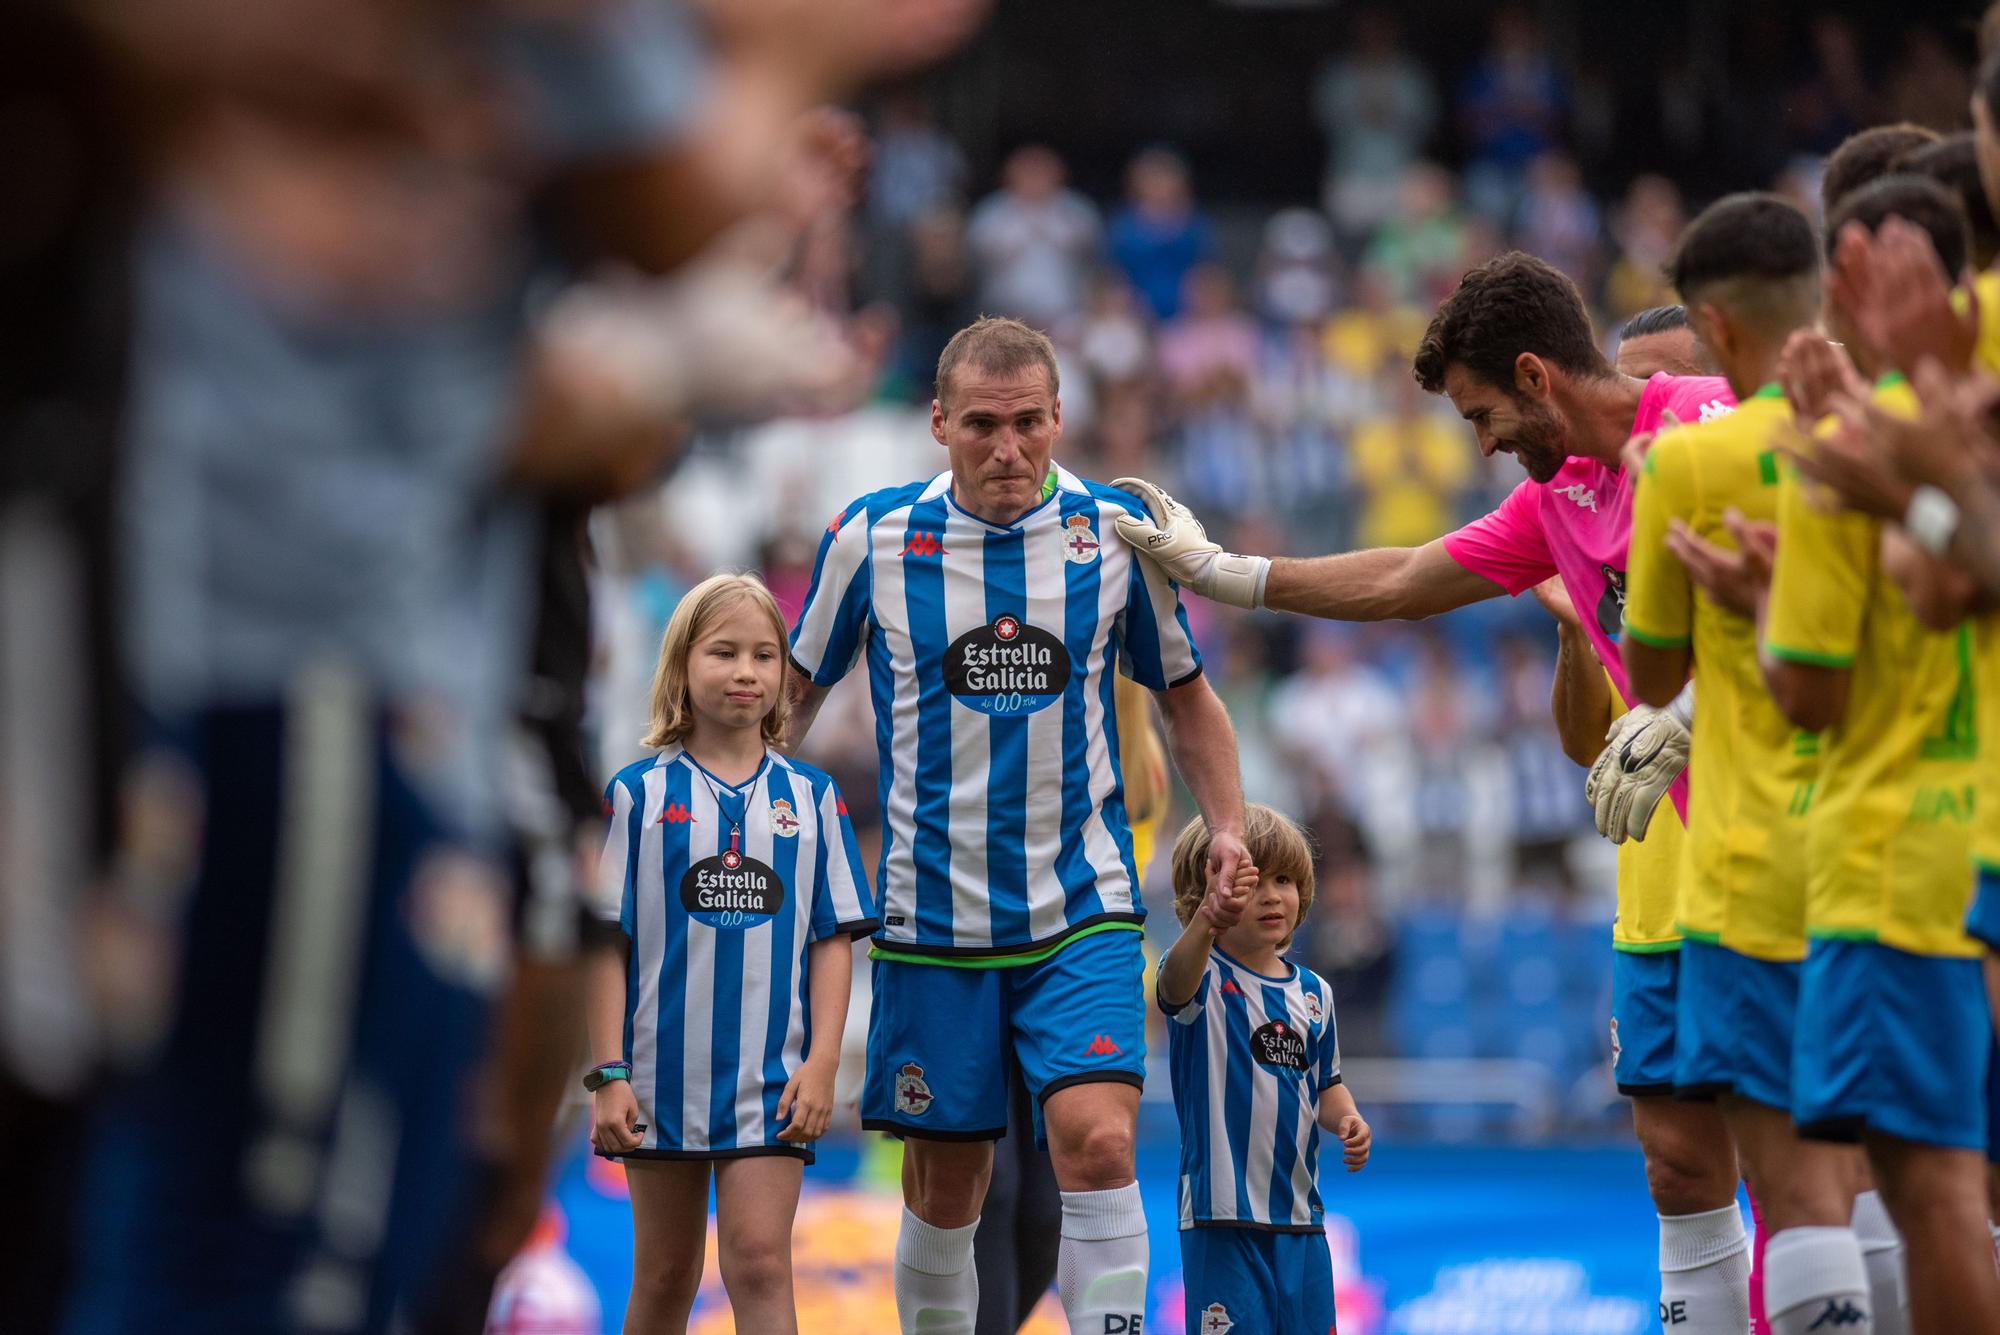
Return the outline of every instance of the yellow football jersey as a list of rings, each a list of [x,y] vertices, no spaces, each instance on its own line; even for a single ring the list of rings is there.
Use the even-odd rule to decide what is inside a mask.
[[[1805,817],[1817,768],[1818,737],[1792,728],[1771,700],[1758,665],[1755,623],[1710,602],[1664,545],[1670,519],[1678,518],[1709,541],[1734,546],[1722,515],[1730,507],[1757,521],[1776,519],[1779,473],[1775,434],[1789,424],[1792,411],[1775,383],[1740,404],[1736,413],[1660,433],[1647,457],[1634,496],[1624,633],[1641,643],[1668,648],[1692,647],[1696,691],[1686,863],[1680,882],[1679,924],[1685,936],[1766,960],[1795,962],[1805,956]]]
[[[1976,766],[1978,798],[1972,835],[1972,855],[1977,868],[2000,875],[2000,745],[1986,745],[1980,749]],[[1988,614],[1973,621],[1975,664],[1974,672],[1977,718],[1990,721],[2000,717],[2000,614]]]
[[[1972,286],[1978,302],[1979,329],[1973,357],[1974,366],[1991,374],[2000,374],[2000,269],[1992,269],[1977,275]]]
[[[1685,866],[1686,829],[1670,798],[1662,797],[1643,841],[1629,840],[1617,847],[1616,915],[1613,926],[1613,949],[1635,953],[1652,953],[1678,949],[1683,938],[1675,923]],[[1627,712],[1614,689],[1613,700],[1618,715]]]
[[[1820,772],[1808,815],[1806,924],[1809,937],[1874,940],[1911,953],[1970,958],[1980,952],[1962,928],[1973,882],[1970,860],[1977,744],[1972,627],[1937,634],[1922,627],[1881,565],[1881,522],[1853,512],[1828,512],[1807,499],[1794,469],[1783,469],[1779,489],[1779,545],[1765,628],[1765,650],[1775,657],[1807,665],[1850,669],[1845,716],[1822,737]],[[1901,411],[1914,411],[1914,396],[1905,384],[1885,382],[1877,400]]]
[[[1981,749],[1979,768],[1980,805],[1973,832],[1973,856],[1978,867],[2000,874],[2000,746],[1990,745]],[[1978,303],[1979,332],[1973,358],[1975,368],[2000,376],[2000,267],[1977,274],[1972,287]],[[2000,718],[2000,665],[2000,614],[1978,618],[1975,628],[1977,703],[1982,719]]]

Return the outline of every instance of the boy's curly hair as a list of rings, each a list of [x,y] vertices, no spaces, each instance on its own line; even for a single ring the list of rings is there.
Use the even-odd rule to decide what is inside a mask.
[[[1290,875],[1299,890],[1299,922],[1303,921],[1314,899],[1315,850],[1311,836],[1295,822],[1268,806],[1246,803],[1244,810],[1244,842],[1261,875]],[[1208,891],[1206,866],[1211,840],[1206,824],[1198,814],[1181,829],[1174,843],[1171,860],[1176,916],[1184,927],[1193,919]],[[1290,946],[1290,936],[1278,946],[1281,950]]]

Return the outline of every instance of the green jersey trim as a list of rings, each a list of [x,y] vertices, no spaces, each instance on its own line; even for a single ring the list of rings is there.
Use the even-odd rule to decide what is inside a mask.
[[[1104,932],[1121,931],[1143,932],[1143,924],[1134,922],[1107,922],[1090,926],[1047,946],[1017,954],[968,958],[901,951],[877,945],[870,948],[870,960],[900,962],[963,969],[989,969],[1018,967],[1042,962],[1075,942]]]
[[[1669,650],[1689,647],[1691,643],[1691,636],[1659,636],[1643,631],[1627,618],[1623,626],[1624,632],[1640,643],[1656,649]]]
[[[1831,669],[1847,669],[1852,667],[1855,660],[1854,655],[1844,655],[1792,648],[1768,641],[1764,647],[1771,656],[1788,662]]]

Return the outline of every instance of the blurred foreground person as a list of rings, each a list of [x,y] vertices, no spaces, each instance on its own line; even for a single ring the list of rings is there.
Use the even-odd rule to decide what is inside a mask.
[[[104,875],[113,828],[114,790],[124,736],[116,660],[110,506],[124,393],[127,296],[122,257],[133,180],[115,126],[113,72],[72,17],[54,6],[14,5],[0,11],[0,167],[11,218],[0,244],[0,663],[0,1129],[0,1198],[9,1205],[0,1224],[0,1325],[30,1335],[53,1329],[66,1272],[77,1163],[84,1145],[81,1106],[97,1075],[95,1044],[78,956],[89,887]]]
[[[155,189],[134,261],[133,389],[122,505],[131,678],[144,712],[147,744],[126,785],[135,841],[113,915],[124,950],[104,1005],[130,1069],[105,1090],[83,1193],[93,1280],[73,1293],[72,1331],[384,1330],[430,1286],[466,1155],[482,1135],[468,1083],[511,959],[501,778],[527,650],[536,496],[592,499],[631,488],[671,461],[684,420],[714,412],[758,412],[839,389],[851,361],[833,330],[785,307],[756,272],[705,263],[662,284],[636,278],[545,298],[585,261],[613,256],[654,274],[675,269],[768,195],[780,149],[803,109],[863,78],[950,47],[978,5],[854,0],[811,6],[747,0],[713,5],[713,45],[678,6],[628,1],[459,7],[287,0],[248,11],[204,0],[94,10],[148,127]],[[529,227],[535,202],[556,227]]]

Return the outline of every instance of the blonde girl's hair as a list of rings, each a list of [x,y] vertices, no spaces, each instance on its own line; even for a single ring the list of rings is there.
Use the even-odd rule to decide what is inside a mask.
[[[1296,823],[1268,806],[1246,803],[1244,810],[1244,843],[1261,876],[1288,875],[1298,887],[1300,925],[1311,906],[1315,894],[1314,847],[1310,836]],[[1193,919],[1208,891],[1206,864],[1212,838],[1202,818],[1196,815],[1181,830],[1175,840],[1171,860],[1176,916],[1184,927]],[[1279,948],[1289,947],[1290,937]]]
[[[683,596],[673,612],[663,636],[651,690],[650,723],[641,745],[655,749],[682,742],[695,725],[689,686],[688,660],[693,646],[745,602],[754,606],[768,621],[774,637],[784,655],[775,703],[762,720],[761,735],[767,746],[782,747],[790,724],[788,635],[782,612],[766,585],[754,574],[722,572],[703,580]]]

